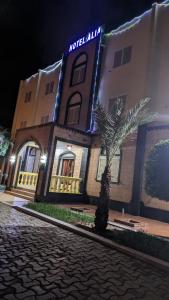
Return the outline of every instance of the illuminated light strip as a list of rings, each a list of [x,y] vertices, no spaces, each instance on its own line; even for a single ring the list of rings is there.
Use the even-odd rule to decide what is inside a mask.
[[[139,23],[143,17],[151,12],[151,8],[150,10],[148,10],[141,15],[137,17],[136,17],[130,21],[128,21],[125,23],[121,25],[116,29],[111,31],[110,33],[106,34],[104,34],[108,37],[110,37],[110,36],[118,34],[130,29]]]
[[[49,66],[44,69],[39,69],[39,72],[47,73],[47,74],[54,71],[62,64],[62,60],[59,60],[59,61],[50,66]]]
[[[96,94],[96,90],[98,75],[98,68],[100,60],[100,55],[102,40],[102,36],[100,36],[99,45],[98,47],[97,58],[95,73],[94,83],[93,87],[92,104],[91,116],[90,121],[90,127],[88,131],[88,132],[92,132],[96,131],[94,129],[94,122],[95,124],[94,120],[93,111],[95,109],[96,105],[98,102],[98,98],[96,98],[96,103],[95,100]],[[103,30],[101,27],[101,31],[103,34]]]
[[[125,31],[130,29],[136,25],[140,22],[142,18],[151,12],[152,8],[146,11],[142,14],[140,16],[136,17],[130,21],[128,21],[125,23],[119,26],[117,29],[113,30],[109,33],[105,34],[105,36],[110,37],[113,35],[119,34]],[[165,7],[169,6],[169,0],[165,0],[164,2],[160,3],[155,3],[156,5],[161,6],[165,6]]]
[[[28,82],[32,79],[37,77],[38,75],[38,73],[36,73],[32,75],[28,78],[24,80],[26,81],[27,82]]]
[[[52,65],[49,66],[44,69],[40,69],[39,68],[38,73],[32,75],[28,78],[27,77],[26,82],[28,82],[32,79],[37,77],[39,75],[37,74],[41,72],[42,72],[47,74],[54,71],[62,64],[62,60],[60,60],[58,61]]]
[[[57,113],[55,112],[58,110],[59,104],[58,106],[58,102],[60,95],[60,89],[59,89],[61,81],[63,76],[62,71],[63,64],[63,60],[64,59],[60,60],[61,64],[61,69],[60,69],[58,82],[57,91],[56,97],[55,104],[54,108],[53,121],[56,121],[57,117]]]

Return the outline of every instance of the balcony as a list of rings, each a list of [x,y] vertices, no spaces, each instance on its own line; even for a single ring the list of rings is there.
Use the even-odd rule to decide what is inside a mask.
[[[52,175],[50,185],[49,192],[64,193],[76,194],[80,194],[80,183],[82,182],[82,178],[70,177],[66,176]]]

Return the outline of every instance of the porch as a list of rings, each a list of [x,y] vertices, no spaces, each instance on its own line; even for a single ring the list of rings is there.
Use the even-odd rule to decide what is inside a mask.
[[[49,193],[56,193],[71,194],[78,195],[82,194],[85,190],[85,184],[86,170],[88,154],[88,148],[77,144],[66,142],[61,140],[57,140],[56,145],[54,151],[52,168],[49,187]]]

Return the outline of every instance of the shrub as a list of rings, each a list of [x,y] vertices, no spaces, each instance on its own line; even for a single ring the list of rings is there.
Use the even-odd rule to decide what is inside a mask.
[[[146,234],[142,232],[134,232],[127,230],[122,231],[116,230],[115,229],[112,235],[112,239],[117,242],[126,246],[145,253],[152,256],[169,262],[169,242],[168,240],[156,237],[149,234]]]
[[[145,170],[145,190],[147,194],[153,197],[156,197],[163,200],[169,201],[169,187],[168,183],[169,161],[169,140],[163,140],[156,144],[150,152],[146,163]]]

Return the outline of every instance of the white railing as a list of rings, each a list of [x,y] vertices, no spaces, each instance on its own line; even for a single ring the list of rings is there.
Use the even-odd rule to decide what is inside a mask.
[[[17,183],[17,187],[19,187],[32,190],[36,190],[37,181],[38,177],[38,173],[22,172],[23,171],[19,172]]]
[[[80,183],[82,180],[81,178],[71,177],[55,175],[52,175],[50,185],[49,192],[66,193],[79,194],[80,192]]]

